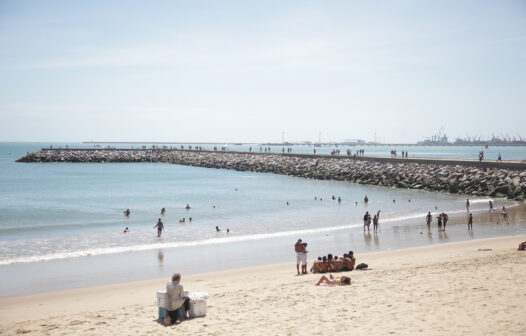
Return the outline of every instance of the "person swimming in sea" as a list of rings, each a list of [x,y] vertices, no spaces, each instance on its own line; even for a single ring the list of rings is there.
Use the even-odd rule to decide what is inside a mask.
[[[191,208],[189,204],[187,204],[185,208],[186,210],[190,210]]]
[[[216,232],[220,232],[221,231],[217,225],[216,228]]]
[[[127,209],[122,213],[127,217],[131,216],[130,215],[130,211],[131,210]]]
[[[161,210],[161,215],[164,215],[166,213],[166,209],[163,207]]]
[[[124,233],[128,233],[129,232],[129,228],[127,226],[123,232]]]

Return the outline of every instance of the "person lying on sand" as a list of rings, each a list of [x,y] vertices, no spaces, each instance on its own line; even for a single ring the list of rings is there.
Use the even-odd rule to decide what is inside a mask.
[[[343,276],[335,279],[331,273],[328,278],[325,274],[320,279],[316,284],[316,286],[320,286],[321,284],[325,284],[332,287],[337,285],[341,286],[350,285],[351,283],[351,278],[349,277]]]

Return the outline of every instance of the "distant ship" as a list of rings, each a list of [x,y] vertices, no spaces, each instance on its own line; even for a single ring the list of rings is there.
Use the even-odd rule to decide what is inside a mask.
[[[435,146],[483,146],[487,148],[490,146],[526,146],[526,139],[523,139],[518,133],[516,137],[510,137],[507,135],[502,135],[501,137],[497,137],[493,135],[490,139],[485,139],[482,137],[469,137],[463,138],[457,137],[454,142],[449,142],[447,136],[444,131],[442,126],[438,132],[438,133],[423,141],[417,142],[417,145]]]
[[[452,144],[448,142],[448,138],[443,129],[443,127],[441,127],[438,132],[438,133],[423,141],[421,141],[417,142],[417,145],[423,145],[434,146],[432,145],[439,146],[450,145]]]

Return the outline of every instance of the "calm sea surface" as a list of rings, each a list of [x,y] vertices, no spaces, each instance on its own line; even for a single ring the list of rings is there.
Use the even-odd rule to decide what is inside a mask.
[[[293,260],[290,245],[299,238],[309,239],[311,253],[326,254],[329,249],[368,251],[406,247],[440,242],[439,238],[405,237],[407,225],[416,233],[424,223],[423,216],[427,211],[446,210],[452,215],[465,213],[465,196],[361,185],[346,182],[320,181],[277,175],[202,168],[156,163],[119,163],[97,164],[67,163],[17,163],[13,161],[25,154],[50,145],[42,143],[0,143],[0,271],[2,275],[0,296],[4,296],[126,280],[164,276],[176,267],[187,272],[203,272],[217,269]],[[461,147],[429,148],[415,147],[406,150],[422,157],[425,151],[435,157],[469,157],[468,149]],[[363,236],[362,218],[365,211],[375,212],[381,209],[381,231],[379,237]],[[479,230],[477,238],[526,232],[524,222],[503,230],[489,226]],[[526,147],[498,149],[511,159],[525,157]],[[38,288],[32,287],[25,275],[41,269],[37,280],[45,284]],[[462,228],[456,236],[454,227],[444,241],[471,239]],[[471,204],[474,211],[486,211],[488,199],[474,199]],[[167,229],[159,239],[153,227],[159,217]],[[92,147],[87,145],[53,143],[53,147]],[[364,147],[370,155],[381,155],[384,149]],[[514,206],[513,201],[495,200],[496,206]],[[185,262],[170,259],[170,255],[185,256]],[[132,211],[128,218],[122,214],[127,207]],[[332,195],[343,198],[341,203],[332,200]],[[135,263],[122,263],[123,259],[133,258]],[[159,215],[162,206],[168,211],[164,216]],[[368,205],[362,201],[366,194],[370,200]],[[131,232],[122,233],[127,226]],[[78,282],[80,275],[86,282]],[[202,267],[195,267],[197,260]],[[190,203],[190,211],[184,208]]]

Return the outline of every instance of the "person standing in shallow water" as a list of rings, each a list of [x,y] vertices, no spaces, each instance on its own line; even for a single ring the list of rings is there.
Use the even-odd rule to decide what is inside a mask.
[[[430,226],[432,221],[432,216],[430,212],[429,211],[426,217],[426,221],[428,229],[429,230],[430,230]]]
[[[367,230],[369,230],[370,220],[370,215],[367,210],[363,218],[364,226],[363,225],[364,232],[367,226]]]
[[[469,214],[468,223],[468,230],[471,230],[472,232],[473,218],[472,213]]]
[[[495,211],[495,209],[494,209],[492,201],[490,199],[489,204],[489,212],[493,211],[494,213]]]
[[[446,227],[448,220],[448,215],[446,213],[442,213],[443,225],[443,231],[447,230],[446,229]]]
[[[161,222],[161,218],[159,218],[157,224],[153,227],[156,228],[157,228],[157,233],[159,238],[162,234],[163,229],[164,231],[164,225],[162,221]]]
[[[466,208],[469,213],[470,203],[469,199],[468,198],[466,201]]]

